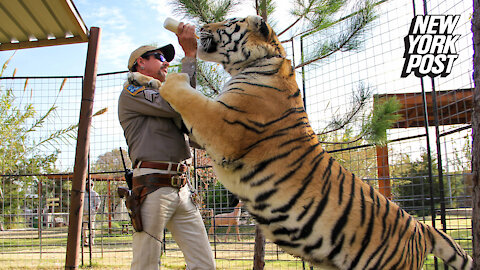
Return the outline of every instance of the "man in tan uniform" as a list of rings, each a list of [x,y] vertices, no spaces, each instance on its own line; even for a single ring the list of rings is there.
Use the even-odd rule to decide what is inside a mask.
[[[188,269],[215,269],[215,263],[202,218],[198,210],[190,198],[191,194],[181,175],[186,169],[182,162],[191,157],[188,140],[180,128],[181,118],[159,94],[156,90],[133,85],[126,85],[120,94],[118,110],[119,118],[129,149],[129,155],[134,165],[133,176],[133,193],[141,196],[141,220],[143,227],[142,232],[135,232],[133,236],[133,256],[131,269],[158,269],[160,264],[161,241],[164,228],[168,229],[183,252]],[[138,72],[164,82],[169,62],[173,60],[175,52],[173,45],[169,44],[162,47],[142,46],[132,52],[128,64],[129,71]],[[189,74],[193,83],[195,79],[196,53],[196,40],[194,30],[194,26],[181,23],[178,27],[178,40],[186,55],[182,60],[182,72]]]

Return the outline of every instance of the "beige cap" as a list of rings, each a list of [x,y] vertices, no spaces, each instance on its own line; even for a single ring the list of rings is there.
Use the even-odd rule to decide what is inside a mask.
[[[131,70],[132,68],[135,64],[137,59],[146,53],[149,52],[157,51],[158,50],[162,52],[168,62],[170,62],[173,60],[175,53],[174,47],[171,43],[167,45],[162,47],[157,47],[145,45],[138,48],[131,53],[128,63],[128,70]]]

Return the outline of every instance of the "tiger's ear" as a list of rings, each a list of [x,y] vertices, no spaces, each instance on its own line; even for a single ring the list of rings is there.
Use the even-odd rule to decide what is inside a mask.
[[[271,32],[271,30],[262,17],[258,16],[248,16],[247,19],[247,21],[252,29],[253,29],[257,31],[261,34],[268,40],[270,36]]]

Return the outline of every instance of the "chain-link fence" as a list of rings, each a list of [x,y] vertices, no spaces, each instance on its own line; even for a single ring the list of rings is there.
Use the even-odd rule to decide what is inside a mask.
[[[401,117],[387,133],[389,143],[379,148],[356,136],[364,118],[359,117],[356,123],[337,133],[328,133],[324,140],[336,143],[325,146],[340,162],[419,219],[449,233],[466,249],[471,252],[471,139],[471,121],[473,88],[472,75],[473,71],[472,58],[473,53],[471,27],[472,3],[467,1],[423,1],[395,0],[377,5],[379,16],[371,30],[366,33],[366,41],[360,51],[338,53],[327,59],[304,67],[305,97],[307,111],[313,127],[319,133],[323,133],[326,127],[332,127],[331,119],[349,115],[351,108],[355,106],[355,93],[367,88],[374,96],[361,112],[367,116],[373,109],[375,102],[390,98],[396,98],[402,106],[400,111]],[[405,78],[401,77],[406,46],[404,39],[409,33],[411,21],[416,15],[461,15],[453,34],[460,35],[456,44],[457,57],[450,75],[445,76],[417,78],[412,74]],[[322,32],[301,37],[303,55],[314,51],[318,41],[325,37]],[[425,269],[441,267],[429,259]],[[342,31],[340,26],[330,31]]]

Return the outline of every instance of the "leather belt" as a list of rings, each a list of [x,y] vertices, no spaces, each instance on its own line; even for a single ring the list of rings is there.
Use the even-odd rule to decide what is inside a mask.
[[[184,186],[186,182],[186,178],[181,176],[169,174],[160,174],[154,173],[156,174],[150,174],[139,176],[133,177],[133,181],[132,181],[134,189],[140,186],[157,188],[164,187],[169,187],[180,188]]]
[[[188,167],[184,164],[180,163],[167,163],[155,162],[145,161],[141,161],[139,168],[148,168],[155,169],[172,171],[176,171],[181,174],[182,173],[186,172]]]

